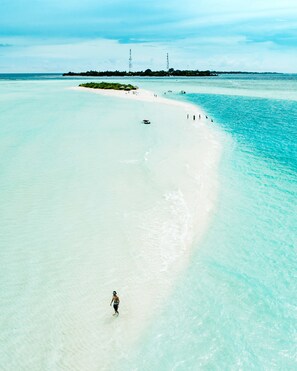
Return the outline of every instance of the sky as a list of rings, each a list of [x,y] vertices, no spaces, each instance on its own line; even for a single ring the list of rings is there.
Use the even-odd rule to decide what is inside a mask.
[[[166,55],[169,54],[170,67],[177,69],[226,70],[286,72],[297,73],[297,0],[62,0],[0,0],[0,72],[59,72],[95,70],[128,70],[129,49],[132,50],[132,70],[157,69],[166,69]]]

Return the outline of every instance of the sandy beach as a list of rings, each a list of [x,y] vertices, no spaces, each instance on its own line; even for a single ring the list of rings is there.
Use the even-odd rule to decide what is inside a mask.
[[[123,222],[131,246],[133,258],[125,260],[125,264],[115,262],[114,267],[120,280],[116,287],[122,300],[120,307],[120,317],[115,319],[103,306],[98,308],[101,320],[98,324],[104,351],[101,355],[101,360],[104,364],[104,369],[113,369],[117,363],[117,359],[129,353],[129,349],[140,337],[155,316],[165,304],[178,276],[186,267],[192,252],[192,244],[202,238],[209,225],[216,202],[218,187],[217,171],[221,150],[221,145],[219,137],[216,131],[212,129],[210,120],[205,118],[205,114],[198,106],[158,96],[153,92],[141,88],[135,92],[127,92],[75,87],[71,90],[114,98],[130,100],[151,104],[151,109],[165,107],[169,118],[172,110],[177,113],[177,118],[188,132],[189,142],[183,146],[177,144],[174,156],[176,160],[173,165],[168,153],[160,162],[157,169],[166,182],[172,183],[172,189],[167,192],[144,213],[143,220],[138,220],[137,214],[127,212]],[[161,114],[155,116],[151,127],[161,127],[166,123],[167,117]],[[148,169],[154,154],[149,151],[144,154],[144,160]],[[111,272],[106,271],[103,281],[114,282]],[[99,295],[99,303],[107,300],[106,296],[107,292],[102,291]],[[111,359],[105,356],[113,352],[122,356]],[[166,210],[167,219],[163,221],[162,210]],[[123,161],[123,166],[129,166],[128,162]],[[112,263],[107,260],[106,266]],[[81,356],[75,362],[80,362]],[[134,225],[132,231],[130,225]]]
[[[103,95],[108,97],[127,99],[137,101],[148,102],[168,105],[172,106],[179,107],[185,110],[186,115],[189,114],[189,121],[193,119],[193,115],[195,115],[195,121],[199,121],[200,123],[209,123],[210,125],[210,120],[206,120],[206,116],[202,109],[192,104],[171,99],[159,95],[151,91],[143,89],[138,89],[134,91],[123,91],[107,89],[96,89],[81,87],[72,87],[71,90],[86,91],[96,94]],[[201,119],[199,120],[199,114],[201,115]]]

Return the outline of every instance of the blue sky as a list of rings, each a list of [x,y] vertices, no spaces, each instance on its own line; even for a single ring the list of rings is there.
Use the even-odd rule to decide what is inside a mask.
[[[82,71],[90,69],[128,69],[129,48],[133,52],[133,69],[166,69],[166,52],[170,57],[170,66],[174,68],[225,70],[297,72],[297,0],[155,0],[0,0],[0,72],[37,72]]]

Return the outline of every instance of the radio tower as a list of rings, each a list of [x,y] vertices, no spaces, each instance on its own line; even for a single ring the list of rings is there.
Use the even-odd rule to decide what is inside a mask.
[[[132,68],[132,52],[130,48],[129,53],[129,72],[131,72]]]
[[[167,71],[169,71],[169,55],[167,52]]]

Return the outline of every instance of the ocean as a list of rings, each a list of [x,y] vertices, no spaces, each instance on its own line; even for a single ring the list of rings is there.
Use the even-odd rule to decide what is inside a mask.
[[[1,332],[0,368],[4,370],[224,370],[296,370],[297,274],[296,240],[297,188],[297,76],[281,74],[262,75],[227,75],[210,78],[182,79],[130,79],[134,84],[174,99],[196,104],[205,111],[212,141],[221,145],[221,159],[216,166],[203,154],[207,151],[198,128],[190,124],[178,109],[145,102],[139,103],[72,91],[67,88],[78,84],[77,79],[63,79],[58,75],[0,76],[0,198],[1,202],[0,285]],[[195,225],[195,210],[205,197],[212,206],[208,227],[199,239],[191,228]],[[114,319],[109,308],[110,294],[115,288],[121,297],[120,318]],[[209,164],[214,183],[200,177],[197,184],[196,167]],[[145,115],[161,125],[144,126],[139,124]],[[213,186],[218,195],[202,193]]]

